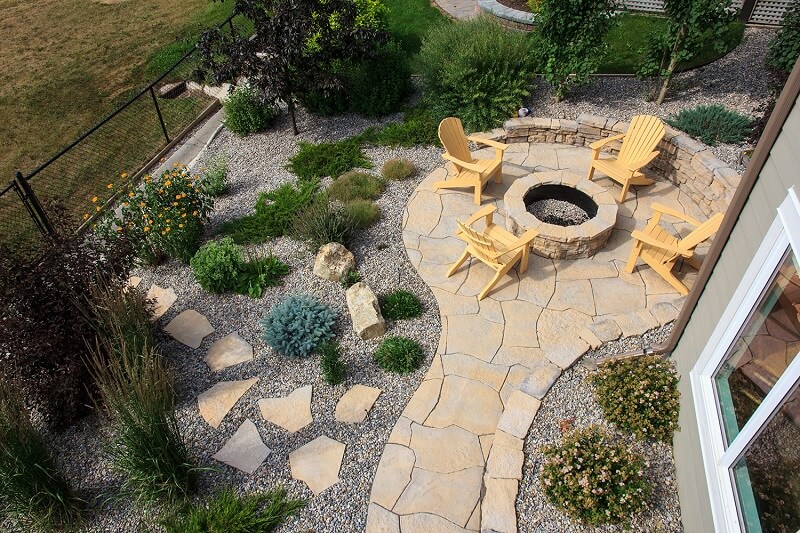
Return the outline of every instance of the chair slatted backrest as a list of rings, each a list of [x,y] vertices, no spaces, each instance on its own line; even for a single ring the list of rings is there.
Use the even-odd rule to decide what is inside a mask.
[[[474,162],[469,149],[466,136],[460,119],[455,117],[449,117],[441,120],[438,130],[438,134],[441,142],[447,152],[452,156],[460,160],[467,162]]]
[[[702,242],[709,238],[718,231],[719,228],[723,219],[723,213],[717,213],[705,222],[700,225],[677,243],[678,247],[688,251],[693,249]]]
[[[457,224],[463,236],[470,246],[478,259],[489,265],[499,265],[498,261],[493,257],[497,252],[493,241],[480,232],[476,231],[459,220],[456,220]]]
[[[665,128],[660,119],[654,116],[644,115],[638,115],[633,117],[622,144],[618,158],[619,162],[634,163],[643,159],[649,155],[663,138],[665,134]]]

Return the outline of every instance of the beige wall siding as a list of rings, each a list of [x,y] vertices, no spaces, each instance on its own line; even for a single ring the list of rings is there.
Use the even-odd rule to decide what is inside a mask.
[[[777,214],[777,208],[785,198],[789,188],[793,186],[800,192],[800,108],[795,104],[775,144],[725,248],[673,354],[681,378],[680,389],[682,397],[680,417],[680,431],[676,433],[674,444],[682,519],[687,533],[713,531],[713,525],[705,475],[702,461],[696,416],[689,375],[723,312]]]

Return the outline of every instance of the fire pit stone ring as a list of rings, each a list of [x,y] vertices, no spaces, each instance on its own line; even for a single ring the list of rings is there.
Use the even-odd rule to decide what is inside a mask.
[[[573,172],[563,171],[534,172],[516,180],[504,195],[504,203],[506,211],[506,228],[517,236],[531,228],[536,229],[539,233],[532,243],[532,252],[540,256],[558,259],[573,259],[591,257],[606,244],[615,226],[618,206],[613,197],[603,187],[585,179]],[[537,213],[549,222],[542,221],[530,211]],[[573,212],[580,216],[572,217]],[[580,223],[575,220],[586,220]]]

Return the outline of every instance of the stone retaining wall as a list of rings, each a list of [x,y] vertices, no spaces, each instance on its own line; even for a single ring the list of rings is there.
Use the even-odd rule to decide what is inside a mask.
[[[726,210],[741,179],[741,175],[715,156],[706,145],[666,125],[666,135],[657,148],[662,152],[643,172],[651,178],[669,180],[690,197],[703,211],[706,216]],[[495,130],[493,137],[505,139],[507,143],[526,142],[558,143],[586,146],[599,139],[626,132],[628,122],[583,113],[574,120],[531,117],[510,119],[505,122],[502,130]],[[618,153],[621,142],[615,141],[606,146],[605,150],[613,154]]]

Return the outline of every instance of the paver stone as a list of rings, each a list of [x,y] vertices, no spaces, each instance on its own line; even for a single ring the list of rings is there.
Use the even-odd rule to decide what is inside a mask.
[[[611,319],[607,319],[602,321],[593,323],[586,326],[591,331],[601,340],[605,342],[608,342],[616,340],[623,334],[617,323]]]
[[[413,513],[415,514],[404,515],[400,517],[400,524],[402,533],[464,533],[464,529],[441,517],[430,513]]]
[[[486,476],[490,478],[496,478],[513,479],[522,480],[522,469],[524,461],[524,451],[509,447],[496,445],[492,447],[486,467]]]
[[[339,481],[339,473],[346,445],[323,435],[290,453],[289,458],[292,478],[304,481],[315,495],[319,495],[323,491]]]
[[[463,527],[467,523],[480,496],[482,481],[483,467],[474,467],[447,474],[430,471],[414,467],[411,480],[392,511],[402,515],[409,515],[415,513],[432,513]],[[401,517],[401,528],[404,532],[403,522]]]
[[[422,382],[413,395],[403,412],[402,416],[420,424],[424,423],[439,400],[443,381],[442,379],[430,379]]]
[[[407,447],[395,444],[387,444],[384,449],[373,480],[370,497],[370,501],[391,510],[410,481],[412,471],[415,465],[415,453]]]
[[[503,409],[503,405],[497,392],[490,387],[478,381],[451,375],[445,377],[442,387],[440,400],[425,422],[430,427],[447,427],[451,425],[455,425],[479,435],[493,433]]]
[[[381,389],[366,386],[358,384],[347,391],[339,400],[335,408],[335,419],[340,422],[351,423],[358,423],[363,422],[371,408],[381,393]]]
[[[569,309],[574,309],[588,315],[596,315],[595,310],[594,297],[592,291],[592,285],[588,279],[576,280],[558,281],[552,298],[547,308],[561,311]]]
[[[484,466],[484,460],[479,438],[475,434],[455,426],[444,428],[432,428],[412,423],[412,435],[410,447],[416,457],[415,467],[443,473],[448,473],[476,466]]]
[[[263,442],[256,426],[251,420],[246,419],[234,434],[218,452],[211,457],[217,460],[252,475],[263,462],[271,451]]]
[[[164,329],[168,333],[174,338],[183,344],[192,348],[198,349],[204,338],[215,331],[205,316],[194,310],[186,310],[175,317]]]
[[[248,361],[253,360],[253,347],[242,338],[237,332],[234,332],[212,343],[205,358],[206,363],[212,371],[217,371]]]
[[[521,391],[517,390],[512,393],[504,411],[497,424],[497,429],[508,433],[518,438],[523,439],[525,438],[540,405],[541,401]]]
[[[472,355],[484,361],[488,362],[492,360],[502,342],[504,329],[503,325],[491,322],[478,315],[462,315],[448,321],[447,342],[447,353],[460,353]]]
[[[506,366],[487,363],[474,357],[463,354],[445,354],[441,356],[443,373],[446,375],[455,375],[479,381],[491,387],[496,390],[500,390],[506,377],[508,370]]]
[[[597,315],[618,314],[634,311],[645,307],[646,303],[644,287],[630,284],[625,282],[619,278],[611,279],[593,279],[591,283]]]
[[[177,296],[172,288],[163,288],[155,284],[153,284],[147,292],[146,295],[146,299],[155,301],[155,305],[153,309],[153,313],[151,320],[155,321],[166,313],[173,304],[177,300]]]
[[[313,422],[311,410],[311,403],[313,392],[313,386],[309,385],[294,390],[287,397],[271,398],[263,398],[258,400],[258,406],[264,419],[283,428],[292,433],[296,432]]]
[[[201,415],[208,424],[217,429],[225,416],[235,404],[245,393],[248,389],[258,381],[258,377],[244,380],[221,382],[216,384],[209,389],[198,396],[198,406]]]
[[[508,346],[539,347],[539,343],[537,333],[537,320],[542,311],[542,308],[533,304],[520,300],[502,302],[502,308],[505,319],[505,328],[502,343]]]
[[[518,491],[518,481],[514,479],[486,479],[486,493],[482,501],[481,509],[482,513],[481,531],[492,531],[498,533],[517,533],[517,525],[515,503]]]
[[[374,503],[369,504],[365,533],[401,533],[400,526],[400,520],[399,516]]]

